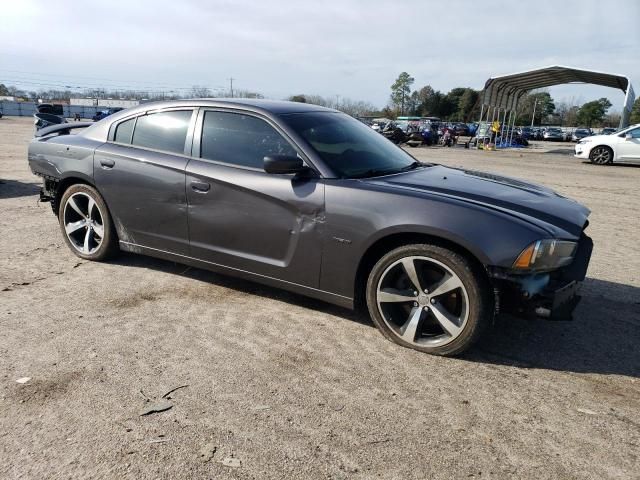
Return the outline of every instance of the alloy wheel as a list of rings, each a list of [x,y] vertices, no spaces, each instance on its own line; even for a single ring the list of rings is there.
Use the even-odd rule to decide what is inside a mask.
[[[450,267],[434,259],[424,256],[411,256],[402,258],[389,266],[380,277],[377,288],[377,306],[384,321],[391,331],[404,342],[421,347],[433,347],[445,345],[456,339],[463,331],[469,317],[469,297],[462,281]]]
[[[596,147],[591,154],[591,158],[594,163],[601,164],[605,164],[611,162],[611,152],[608,148],[602,147]]]
[[[104,228],[103,215],[94,199],[88,194],[84,192],[77,192],[70,196],[67,200],[64,206],[64,226],[66,234],[72,246],[81,253],[86,255],[95,253],[101,246],[104,236]]]

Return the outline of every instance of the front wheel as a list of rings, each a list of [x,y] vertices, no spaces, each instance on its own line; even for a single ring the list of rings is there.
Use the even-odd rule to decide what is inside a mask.
[[[613,152],[611,148],[606,146],[597,146],[591,150],[589,158],[592,163],[602,165],[611,163],[613,159]]]
[[[76,184],[69,187],[64,193],[60,202],[59,215],[59,223],[66,243],[76,255],[84,259],[96,261],[106,260],[118,250],[118,239],[105,202],[96,189],[86,184]]]
[[[479,337],[489,322],[493,312],[493,302],[489,286],[481,271],[465,257],[448,249],[428,244],[416,244],[401,247],[391,251],[381,258],[373,268],[367,282],[366,295],[369,312],[373,321],[384,336],[397,344],[423,352],[438,355],[456,355],[469,348]]]

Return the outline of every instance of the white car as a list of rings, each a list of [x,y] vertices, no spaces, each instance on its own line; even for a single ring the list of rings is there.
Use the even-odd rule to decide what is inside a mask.
[[[609,164],[613,162],[640,162],[640,124],[637,124],[608,135],[600,135],[590,136],[579,140],[575,147],[575,157],[588,159],[595,164]]]

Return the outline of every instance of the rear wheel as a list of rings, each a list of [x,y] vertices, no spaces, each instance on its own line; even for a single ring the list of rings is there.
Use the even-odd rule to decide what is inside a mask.
[[[613,152],[611,148],[607,146],[597,146],[592,149],[589,156],[591,163],[598,164],[602,165],[612,163],[613,157]]]
[[[367,284],[367,305],[373,321],[385,337],[403,346],[428,353],[440,355],[456,355],[469,348],[480,336],[490,319],[493,311],[492,297],[486,280],[476,266],[463,256],[450,250],[437,246],[425,244],[416,244],[397,248],[381,258],[371,271]]]
[[[95,188],[85,184],[76,184],[69,187],[62,196],[58,215],[61,229],[66,243],[76,255],[84,259],[96,261],[106,260],[118,250],[118,242],[115,230],[105,202]]]

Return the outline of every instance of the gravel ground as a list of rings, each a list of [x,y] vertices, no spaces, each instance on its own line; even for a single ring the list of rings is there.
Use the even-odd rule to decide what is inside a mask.
[[[558,323],[499,318],[486,340],[460,359],[437,358],[395,346],[378,334],[371,324],[342,309],[285,292],[164,261],[127,254],[108,264],[89,263],[75,257],[65,246],[49,205],[37,203],[38,179],[29,173],[25,147],[32,134],[32,119],[7,117],[0,120],[0,478],[260,478],[498,478],[567,479],[639,478],[640,426],[640,257],[637,253],[640,224],[640,168],[620,166],[596,167],[569,156],[566,145],[520,152],[484,152],[454,148],[423,148],[411,150],[420,159],[515,176],[546,184],[592,208],[590,232],[595,242],[594,254],[575,321]],[[166,404],[165,393],[184,385],[167,396],[171,410],[140,416],[147,408]]]

